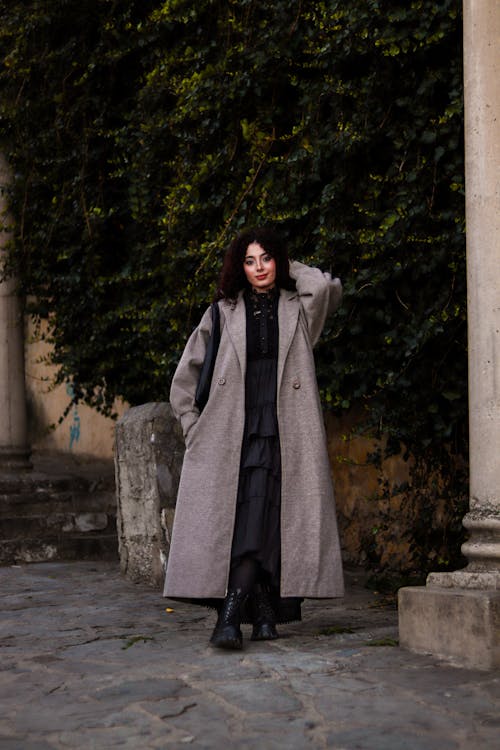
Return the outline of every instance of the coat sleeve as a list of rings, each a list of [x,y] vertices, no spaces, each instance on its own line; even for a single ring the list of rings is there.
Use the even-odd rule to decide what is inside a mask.
[[[310,337],[313,346],[317,343],[327,318],[331,314],[340,306],[342,298],[342,285],[339,278],[331,278],[330,273],[323,273],[320,269],[311,267],[293,260],[290,264],[290,276],[295,279],[298,292],[307,323]]]
[[[208,308],[197,327],[190,336],[173,377],[170,390],[170,404],[175,416],[181,423],[184,438],[199,417],[199,411],[195,403],[196,390],[212,326],[211,309]]]

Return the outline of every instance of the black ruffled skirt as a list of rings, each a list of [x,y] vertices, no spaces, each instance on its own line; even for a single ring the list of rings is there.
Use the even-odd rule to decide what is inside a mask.
[[[235,523],[231,557],[232,565],[236,565],[244,556],[251,556],[259,562],[262,569],[274,586],[279,587],[280,569],[280,520],[281,498],[281,461],[276,408],[276,359],[248,360],[246,383],[246,416],[241,455],[240,472]]]
[[[246,415],[241,454],[240,473],[231,557],[231,565],[236,567],[243,557],[251,557],[259,563],[263,578],[260,582],[268,586],[273,601],[278,623],[301,619],[300,607],[301,599],[279,598],[281,555],[280,516],[281,512],[281,458],[276,406],[277,360],[272,358],[248,359],[246,381]]]

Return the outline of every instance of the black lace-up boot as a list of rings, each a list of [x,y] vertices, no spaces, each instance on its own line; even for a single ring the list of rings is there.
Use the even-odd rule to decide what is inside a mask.
[[[252,593],[251,601],[252,607],[252,619],[253,627],[251,639],[255,641],[262,640],[276,640],[279,636],[276,627],[276,619],[269,595],[268,591],[260,586],[257,586]]]
[[[242,648],[243,641],[240,626],[241,617],[240,613],[240,609],[247,596],[241,589],[229,590],[223,603],[213,632],[209,642],[214,646],[221,648],[238,650]]]

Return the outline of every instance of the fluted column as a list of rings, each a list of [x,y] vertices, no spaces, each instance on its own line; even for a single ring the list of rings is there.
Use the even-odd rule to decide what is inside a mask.
[[[32,468],[29,460],[30,452],[27,435],[26,405],[24,363],[24,329],[22,311],[16,291],[15,280],[11,279],[0,282],[0,469],[25,469]],[[8,182],[8,170],[4,157],[0,153],[0,261],[3,261],[6,243],[10,240],[9,219],[6,211],[5,188]]]
[[[466,200],[468,311],[470,463],[470,510],[463,521],[470,534],[470,539],[462,548],[469,561],[466,575],[460,575],[461,585],[500,588],[500,5],[497,0],[464,0],[464,80],[465,112]]]
[[[426,587],[405,588],[399,591],[401,644],[413,650],[450,658],[459,664],[471,667],[488,668],[500,666],[500,3],[496,0],[464,0],[464,73],[468,322],[470,457],[470,508],[463,522],[471,536],[461,549],[469,561],[465,569],[449,573],[430,573]]]

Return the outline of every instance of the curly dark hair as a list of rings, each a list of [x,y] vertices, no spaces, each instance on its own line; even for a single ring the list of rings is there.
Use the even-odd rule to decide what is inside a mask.
[[[266,252],[274,258],[276,265],[276,285],[280,288],[290,290],[296,290],[295,280],[290,277],[289,270],[289,261],[287,249],[280,236],[271,227],[257,227],[245,230],[235,237],[227,249],[224,259],[215,300],[224,299],[235,300],[242,289],[248,288],[249,284],[244,271],[244,262],[248,246],[256,241]]]

